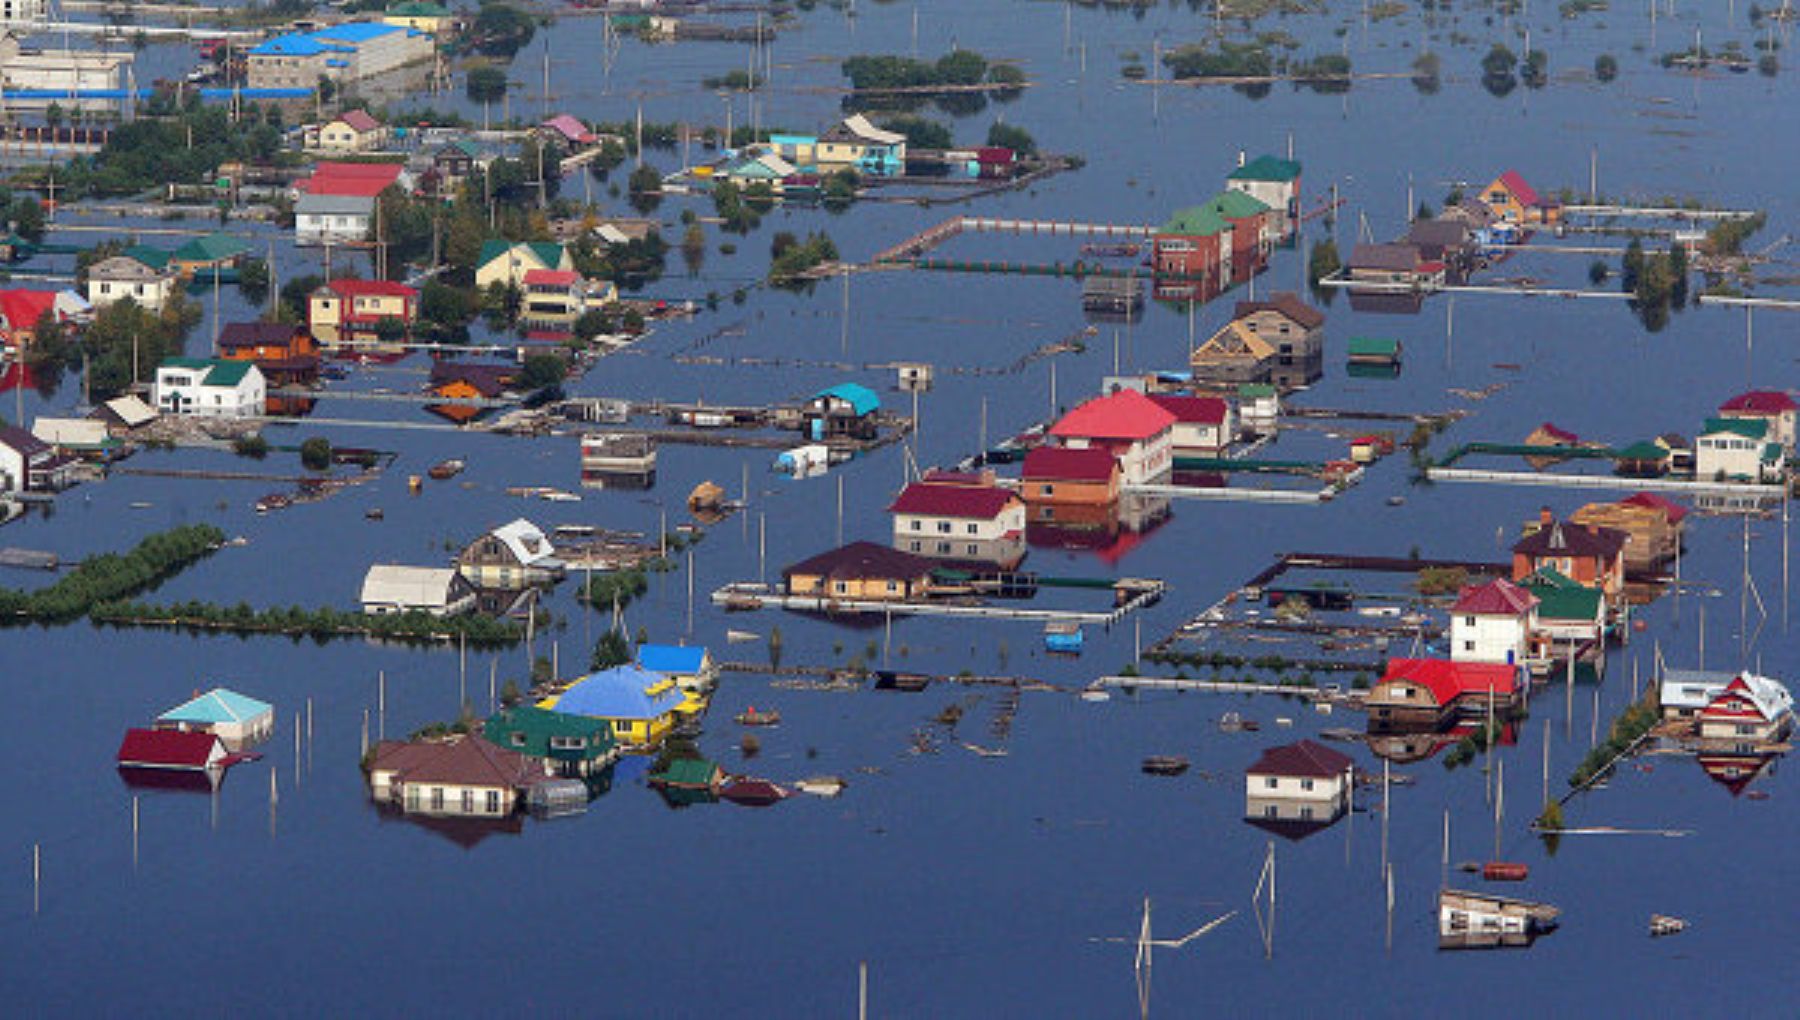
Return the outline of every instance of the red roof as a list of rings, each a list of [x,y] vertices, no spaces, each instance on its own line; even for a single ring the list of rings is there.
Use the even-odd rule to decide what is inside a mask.
[[[0,289],[0,318],[3,318],[5,328],[13,330],[29,330],[34,328],[45,313],[54,309],[56,293],[52,291],[17,288]]]
[[[1539,603],[1539,599],[1519,586],[1505,579],[1495,579],[1485,584],[1465,588],[1451,611],[1455,614],[1523,616]]]
[[[359,133],[365,133],[380,129],[380,124],[367,111],[360,109],[353,109],[341,115],[338,119]]]
[[[1648,492],[1639,492],[1618,502],[1623,505],[1642,507],[1664,511],[1669,524],[1679,524],[1690,511],[1682,506],[1656,494]]]
[[[526,272],[522,279],[525,285],[537,284],[568,287],[573,285],[580,280],[579,273],[572,271],[541,269],[531,269]]]
[[[1107,396],[1090,399],[1063,416],[1049,431],[1052,436],[1064,438],[1118,439],[1137,441],[1149,438],[1171,427],[1176,421],[1175,416],[1141,393],[1134,390],[1126,389]]]
[[[1075,449],[1060,447],[1038,447],[1029,451],[1023,463],[1022,476],[1027,481],[1081,481],[1108,482],[1118,468],[1117,459],[1107,451],[1095,448]]]
[[[590,143],[598,137],[579,120],[571,115],[565,113],[556,116],[544,122],[540,126],[557,132],[569,141],[581,143]]]
[[[1344,775],[1353,767],[1353,759],[1307,738],[1296,743],[1266,749],[1258,760],[1246,769],[1247,774],[1313,778],[1331,778]]]
[[[1382,683],[1400,680],[1412,681],[1428,689],[1440,706],[1447,706],[1465,695],[1485,695],[1491,690],[1497,696],[1510,697],[1515,689],[1517,666],[1490,663],[1456,662],[1440,659],[1413,659],[1398,658],[1389,660]]]
[[[1010,164],[1016,160],[1016,154],[1013,149],[1002,147],[977,147],[975,151],[978,163],[991,165],[998,164]]]
[[[1784,392],[1776,391],[1749,391],[1735,397],[1721,405],[1719,409],[1724,412],[1746,412],[1761,415],[1775,415],[1795,411],[1800,406]]]
[[[1538,430],[1561,443],[1568,444],[1576,444],[1580,441],[1578,436],[1549,422],[1543,422]]]
[[[118,752],[117,761],[122,766],[145,766],[171,768],[203,769],[207,766],[219,744],[218,738],[210,733],[170,730],[154,730],[133,728],[127,731]]]
[[[935,484],[928,482],[917,482],[907,486],[888,509],[890,513],[991,520],[1001,514],[1016,498],[1011,491],[997,486],[986,487],[966,484]]]
[[[1541,197],[1516,171],[1509,170],[1500,175],[1500,182],[1524,207],[1536,207],[1543,204]]]
[[[397,181],[403,169],[401,165],[392,163],[356,163],[322,162],[317,164],[311,177],[296,184],[298,189],[309,194],[348,197],[373,197]]]
[[[1156,395],[1149,398],[1152,402],[1174,416],[1177,422],[1214,425],[1223,425],[1229,408],[1223,398],[1176,395]]]
[[[327,286],[335,293],[344,298],[379,296],[417,298],[419,292],[413,288],[397,282],[346,278],[331,281]]]

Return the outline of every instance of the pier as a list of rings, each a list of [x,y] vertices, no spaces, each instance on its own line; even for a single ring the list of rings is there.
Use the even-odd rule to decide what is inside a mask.
[[[1167,586],[1159,580],[1123,578],[1112,587],[1115,592],[1132,592],[1131,597],[1108,611],[1017,608],[967,602],[853,599],[826,596],[788,594],[770,585],[756,582],[733,582],[712,592],[711,603],[729,609],[756,609],[768,607],[830,615],[931,616],[994,620],[1012,620],[1052,623],[1094,624],[1109,627],[1131,613],[1158,602]]]
[[[1426,476],[1433,481],[1466,482],[1577,489],[1593,489],[1613,491],[1657,491],[1703,495],[1746,496],[1778,501],[1782,496],[1781,486],[1757,484],[1659,478],[1643,478],[1580,474],[1439,467],[1426,469]],[[1539,456],[1559,456],[1559,447],[1534,448]]]

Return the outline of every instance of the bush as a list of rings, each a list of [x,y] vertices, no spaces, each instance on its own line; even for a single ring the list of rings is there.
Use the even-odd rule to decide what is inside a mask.
[[[1618,75],[1618,61],[1609,54],[1601,54],[1595,58],[1594,69],[1595,77],[1602,82],[1612,82]]]
[[[270,448],[268,442],[261,435],[251,435],[237,437],[232,444],[233,450],[237,455],[259,460],[266,457]]]
[[[310,470],[320,471],[328,469],[331,465],[332,447],[327,439],[320,437],[312,437],[302,443],[300,449],[301,460],[304,467]]]

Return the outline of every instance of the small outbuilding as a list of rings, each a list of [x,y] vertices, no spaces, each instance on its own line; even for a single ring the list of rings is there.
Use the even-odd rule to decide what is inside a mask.
[[[155,729],[213,734],[233,748],[259,743],[271,736],[274,725],[274,712],[272,704],[220,687],[198,695],[158,716]]]

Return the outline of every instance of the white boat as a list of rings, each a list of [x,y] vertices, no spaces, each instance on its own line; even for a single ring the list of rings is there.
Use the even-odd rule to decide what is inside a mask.
[[[839,776],[826,775],[803,778],[794,784],[795,788],[810,795],[822,797],[836,797],[848,786],[847,781]]]
[[[560,490],[550,489],[539,493],[539,498],[545,501],[558,502],[578,502],[582,500],[581,495]]]
[[[748,643],[760,640],[760,635],[750,632],[735,630],[728,630],[726,635],[728,642],[733,644]]]

